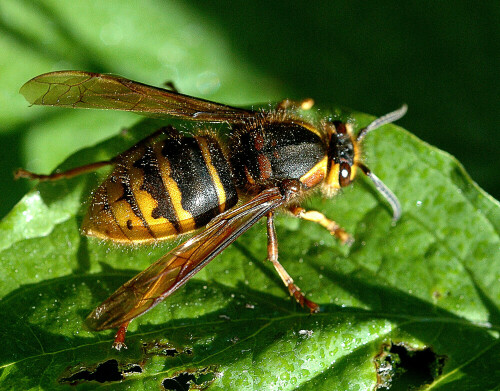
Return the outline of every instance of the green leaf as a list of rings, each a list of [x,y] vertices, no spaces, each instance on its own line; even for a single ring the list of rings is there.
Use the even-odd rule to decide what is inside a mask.
[[[84,317],[113,291],[176,244],[128,248],[80,236],[79,229],[91,190],[105,177],[106,170],[67,180],[36,185],[0,224],[0,257],[2,266],[0,311],[3,315],[0,330],[4,347],[0,353],[1,389],[53,389],[64,384],[76,383],[86,390],[102,384],[93,379],[112,379],[114,389],[157,389],[165,380],[190,381],[216,389],[372,389],[377,383],[376,362],[392,375],[405,369],[387,370],[388,353],[391,343],[412,354],[427,348],[432,354],[427,363],[431,377],[421,373],[417,385],[430,382],[435,389],[491,389],[499,384],[498,358],[500,279],[499,235],[499,204],[476,186],[454,158],[426,144],[397,126],[389,125],[369,134],[363,144],[366,163],[399,196],[404,212],[398,224],[391,224],[391,211],[367,178],[358,178],[354,185],[329,201],[317,195],[304,203],[334,218],[356,238],[350,249],[339,244],[320,226],[285,216],[277,218],[281,262],[308,296],[322,306],[321,313],[311,316],[291,300],[266,257],[265,225],[257,224],[169,299],[132,323],[127,336],[128,350],[118,352],[111,349],[114,332],[88,332],[81,327]],[[62,165],[65,169],[116,155],[158,127],[160,122],[148,120],[96,146],[78,152]],[[332,117],[354,120],[357,128],[366,125],[372,117],[335,109]],[[176,123],[187,129],[190,124]]]
[[[321,227],[284,216],[277,219],[281,261],[309,297],[322,305],[324,311],[311,317],[290,299],[273,269],[266,261],[265,226],[259,223],[167,301],[131,324],[127,351],[111,351],[113,332],[93,333],[81,329],[84,317],[117,287],[173,247],[175,243],[129,249],[81,237],[78,231],[92,191],[106,172],[35,187],[0,224],[0,306],[3,349],[0,354],[0,389],[12,390],[68,388],[67,384],[77,383],[79,390],[110,386],[114,389],[159,389],[161,384],[191,381],[217,389],[373,389],[379,372],[382,383],[401,389],[417,365],[405,363],[403,351],[432,367],[417,377],[416,385],[443,371],[430,388],[494,390],[499,384],[499,243],[500,215],[498,203],[478,188],[454,159],[401,130],[390,126],[369,135],[365,143],[366,164],[401,198],[405,212],[399,224],[391,226],[390,209],[364,177],[332,201],[315,197],[305,203],[335,219],[357,239],[350,249],[337,244]],[[114,112],[64,110],[30,107],[16,91],[31,77],[50,70],[79,69],[120,74],[155,86],[172,79],[182,92],[235,105],[277,100],[290,95],[329,99],[361,108],[379,107],[402,97],[409,100],[414,132],[427,128],[459,152],[465,139],[484,154],[468,153],[478,176],[485,173],[495,182],[495,164],[483,165],[494,157],[493,66],[495,58],[484,34],[491,36],[493,29],[470,30],[474,23],[440,23],[444,20],[472,20],[469,9],[451,3],[422,16],[420,4],[402,11],[412,23],[386,12],[391,6],[353,12],[349,3],[303,12],[266,3],[264,8],[272,17],[279,12],[283,23],[267,23],[253,3],[246,2],[221,10],[201,2],[193,9],[191,3],[150,1],[143,6],[118,0],[102,2],[4,0],[1,4],[0,42],[2,79],[0,106],[2,145],[3,205],[15,194],[10,172],[18,166],[46,173],[77,150],[103,140],[136,122],[138,117]],[[122,135],[74,155],[61,166],[67,168],[113,156],[153,130],[158,123],[146,122]],[[474,48],[474,56],[458,57],[456,47]],[[359,127],[369,122],[366,116],[354,114]],[[256,14],[263,23],[248,24]],[[481,104],[466,105],[473,98]]]

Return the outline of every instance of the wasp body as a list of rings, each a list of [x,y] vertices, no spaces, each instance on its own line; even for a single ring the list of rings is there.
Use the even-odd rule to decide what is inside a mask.
[[[209,136],[186,137],[175,134],[161,134],[163,139],[153,139],[139,144],[115,158],[115,169],[96,191],[89,210],[82,227],[85,233],[89,235],[124,243],[152,242],[185,233],[204,226],[217,215],[233,207],[239,201],[229,164],[217,140]]]
[[[95,192],[82,226],[84,234],[125,244],[151,243],[203,228],[200,232],[167,254],[121,287],[89,315],[86,322],[94,330],[119,328],[114,345],[118,349],[124,346],[125,332],[130,321],[153,307],[176,290],[258,220],[267,216],[268,256],[292,296],[302,305],[314,312],[320,307],[307,299],[278,261],[278,249],[274,223],[274,212],[279,209],[287,210],[298,217],[319,223],[344,242],[350,242],[350,236],[332,220],[317,211],[307,211],[300,207],[301,198],[317,188],[329,196],[351,183],[359,169],[366,174],[393,208],[393,219],[399,219],[400,208],[397,198],[360,160],[360,142],[369,131],[400,118],[406,111],[406,106],[374,121],[355,136],[351,124],[325,120],[318,123],[300,118],[295,108],[309,109],[311,100],[296,103],[284,100],[274,111],[258,111],[236,108],[149,86],[119,77],[78,71],[64,71],[40,75],[26,83],[20,92],[33,104],[78,108],[97,108],[131,111],[154,117],[178,117],[194,121],[227,123],[231,128],[229,139],[224,141],[205,127],[192,136],[183,135],[171,126],[163,128],[109,161],[93,163],[61,173],[39,175],[20,169],[15,176],[47,180],[54,180],[81,174],[111,164],[114,170]]]

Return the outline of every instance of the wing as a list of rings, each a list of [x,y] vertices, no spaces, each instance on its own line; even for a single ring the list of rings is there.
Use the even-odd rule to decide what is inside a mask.
[[[238,237],[269,212],[285,203],[285,199],[278,188],[271,188],[264,191],[240,207],[221,214],[203,231],[171,251],[149,267],[122,286],[88,316],[86,320],[87,326],[94,330],[100,330],[115,328],[139,316],[152,308],[183,285],[189,279],[206,265]]]
[[[214,122],[230,121],[235,122],[243,122],[245,118],[252,118],[256,115],[255,111],[236,108],[186,95],[160,88],[147,85],[117,76],[79,71],[59,71],[40,75],[30,80],[21,87],[20,92],[31,104],[77,108],[109,109],[135,112],[152,117],[178,117],[187,119]]]

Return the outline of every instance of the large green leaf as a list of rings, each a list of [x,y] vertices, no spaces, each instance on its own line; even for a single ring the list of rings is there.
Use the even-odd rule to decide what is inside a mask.
[[[400,198],[404,213],[398,224],[391,224],[391,211],[366,178],[359,178],[354,185],[330,201],[317,196],[306,202],[307,207],[319,209],[336,220],[356,237],[351,248],[340,245],[320,226],[285,216],[277,218],[281,262],[311,299],[321,304],[322,312],[312,316],[291,301],[269,262],[264,262],[266,251],[265,226],[257,224],[171,298],[131,324],[127,338],[129,349],[119,352],[110,349],[114,332],[93,333],[82,329],[83,318],[115,289],[172,247],[172,243],[148,247],[124,248],[80,236],[79,228],[90,192],[107,173],[101,172],[63,181],[38,184],[0,224],[1,265],[0,304],[3,349],[0,353],[0,389],[54,389],[75,382],[84,390],[112,384],[113,389],[161,389],[161,384],[170,387],[169,379],[179,382],[191,381],[215,389],[316,389],[321,390],[372,389],[377,383],[377,366],[381,381],[388,386],[391,376],[407,367],[409,375],[416,364],[406,365],[393,348],[398,347],[416,358],[419,351],[431,353],[421,364],[431,367],[413,383],[402,375],[392,381],[419,385],[431,381],[433,389],[494,389],[500,384],[499,361],[500,302],[499,205],[473,183],[455,159],[421,141],[399,127],[390,124],[368,135],[364,143],[366,163]],[[110,157],[132,145],[160,123],[148,120],[97,146],[78,152],[62,165],[63,169]],[[371,117],[334,109],[333,116],[354,119],[357,127],[367,124]]]
[[[128,351],[111,352],[112,332],[92,333],[81,330],[82,319],[113,290],[174,245],[169,243],[151,248],[123,249],[80,237],[78,231],[91,189],[100,181],[94,175],[37,187],[0,224],[2,341],[0,389],[57,389],[80,377],[79,389],[106,385],[115,388],[158,389],[163,379],[173,377],[181,383],[195,378],[200,384],[215,377],[212,388],[261,389],[270,385],[284,389],[371,389],[376,381],[374,359],[386,383],[399,359],[408,376],[420,363],[444,364],[442,377],[434,384],[451,389],[498,389],[499,267],[498,251],[499,205],[474,185],[455,160],[391,126],[366,137],[366,163],[399,195],[404,207],[403,219],[392,228],[388,207],[364,178],[334,200],[311,199],[306,205],[326,212],[354,234],[357,242],[349,249],[338,244],[320,227],[283,216],[277,219],[281,261],[311,298],[323,305],[323,312],[311,317],[290,300],[271,266],[265,263],[265,227],[257,225],[167,302],[132,324]],[[136,122],[136,118],[118,113],[29,108],[17,91],[25,81],[43,71],[75,69],[117,73],[154,85],[172,79],[181,91],[233,104],[260,102],[295,95],[330,100],[373,111],[390,110],[403,99],[411,105],[407,120],[416,133],[429,128],[431,137],[459,154],[466,139],[470,147],[464,156],[478,181],[485,172],[494,186],[497,173],[495,163],[495,51],[493,2],[475,5],[473,19],[467,6],[451,2],[433,3],[432,9],[393,1],[356,9],[349,2],[302,9],[266,2],[260,10],[253,2],[237,1],[221,9],[208,2],[134,2],[44,1],[2,0],[0,34],[2,172],[4,213],[21,191],[10,182],[12,169],[21,166],[46,173],[70,153],[101,140]],[[73,156],[64,168],[105,158],[134,143],[156,125],[145,122],[128,134]],[[418,362],[404,364],[404,349]],[[118,379],[123,371],[127,376],[123,383],[96,381]],[[403,380],[393,379],[394,389],[405,389]],[[361,126],[368,119],[355,115]],[[176,375],[189,371],[197,376]]]

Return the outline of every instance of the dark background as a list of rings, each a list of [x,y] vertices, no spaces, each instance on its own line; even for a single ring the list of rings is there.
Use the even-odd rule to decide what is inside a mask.
[[[422,139],[457,157],[477,183],[493,196],[499,199],[498,163],[499,139],[500,3],[496,1],[467,2],[463,1],[380,1],[372,3],[361,1],[334,1],[311,5],[301,3],[236,0],[225,2],[199,0],[180,2],[149,1],[143,4],[115,1],[105,4],[106,12],[100,10],[101,2],[73,2],[65,4],[43,0],[36,5],[22,1],[15,3],[7,0],[0,7],[0,48],[5,45],[9,49],[0,61],[0,120],[5,117],[0,126],[0,181],[2,185],[0,216],[4,216],[28,189],[29,183],[12,181],[11,172],[18,167],[51,169],[69,153],[119,131],[121,125],[135,122],[137,117],[119,117],[116,124],[105,124],[99,134],[99,124],[93,124],[83,132],[74,133],[76,139],[51,136],[54,143],[69,143],[65,154],[43,147],[51,163],[45,163],[41,152],[32,160],[35,135],[28,130],[50,122],[60,111],[30,108],[16,92],[23,82],[38,74],[58,69],[81,69],[119,74],[153,84],[173,79],[183,92],[229,103],[247,103],[291,97],[313,97],[318,104],[344,106],[375,115],[384,114],[407,102],[409,111],[399,124]],[[148,54],[161,50],[170,52],[162,43],[178,33],[179,25],[183,19],[189,20],[193,41],[185,42],[187,54],[198,53],[187,65],[180,61],[172,74],[148,60]],[[231,68],[219,74],[220,88],[214,93],[197,90],[188,72],[218,69],[218,61]],[[139,37],[137,41],[127,38],[106,51],[101,41],[93,38],[92,30],[104,26],[119,26],[126,36]],[[40,34],[29,23],[31,17],[41,23]],[[83,23],[85,13],[96,14],[95,20]],[[130,14],[142,23],[132,23],[126,16]],[[37,52],[42,60],[32,61]],[[141,70],[133,67],[142,61]],[[386,162],[395,166],[400,162]]]

